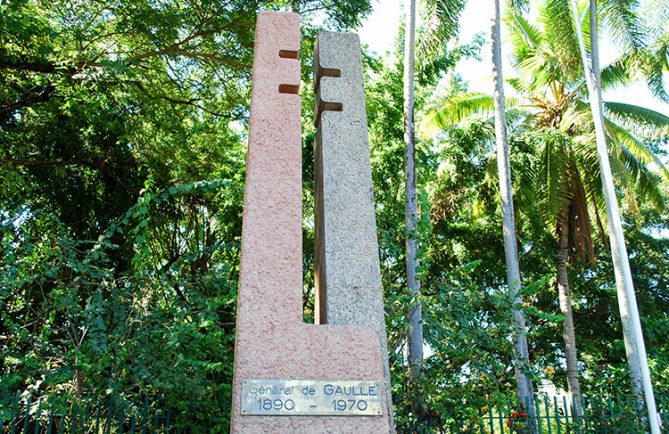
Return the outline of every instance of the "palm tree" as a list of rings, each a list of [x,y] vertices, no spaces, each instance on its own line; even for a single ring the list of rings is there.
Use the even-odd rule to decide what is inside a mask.
[[[406,0],[404,38],[404,129],[406,196],[405,208],[406,230],[406,262],[407,286],[414,301],[409,307],[408,360],[414,379],[419,376],[423,361],[423,335],[422,306],[418,299],[420,295],[420,281],[417,275],[420,260],[417,256],[417,244],[416,224],[418,216],[416,193],[415,142],[414,113],[414,87],[416,39],[416,0]],[[420,60],[426,61],[436,55],[456,32],[460,13],[464,7],[466,0],[425,0],[423,9],[425,26],[421,35],[419,47]]]
[[[500,0],[494,0],[495,13],[491,29],[494,91],[495,125],[499,185],[502,213],[505,259],[507,270],[507,283],[513,304],[512,313],[514,328],[513,344],[514,352],[514,370],[516,379],[518,395],[521,401],[527,405],[529,414],[534,415],[532,384],[526,373],[529,362],[529,356],[524,313],[520,307],[522,303],[520,294],[521,284],[518,255],[517,251],[515,221],[509,159],[509,150],[506,126],[506,118],[503,82],[501,44],[501,7]]]
[[[555,228],[558,253],[556,260],[560,305],[564,318],[565,353],[567,361],[568,385],[576,411],[580,412],[580,391],[567,265],[580,256],[587,264],[594,261],[589,214],[593,214],[600,227],[603,218],[600,214],[603,201],[593,134],[592,120],[581,75],[577,72],[579,64],[577,41],[564,32],[564,20],[571,17],[549,0],[540,11],[542,27],[531,25],[516,9],[509,13],[513,45],[513,62],[520,76],[510,82],[524,98],[507,101],[514,111],[519,133],[528,127],[536,131],[532,136],[538,143],[538,154],[535,159],[538,168],[532,172],[525,172],[522,184],[527,197],[539,197],[542,214],[548,226]],[[613,145],[611,157],[619,183],[626,191],[628,199],[633,200],[635,190],[646,193],[659,203],[661,199],[653,178],[645,165],[652,161],[659,165],[668,178],[669,173],[627,126],[666,131],[669,118],[647,109],[626,104],[608,103],[603,106],[607,114],[606,133]],[[492,115],[494,105],[492,96],[477,94],[461,94],[446,103],[427,120],[427,124],[442,129],[473,114]],[[603,87],[627,82],[628,76],[617,61],[603,71]]]
[[[547,224],[555,229],[558,247],[556,259],[558,296],[560,309],[563,316],[563,336],[565,352],[567,383],[572,408],[576,416],[582,416],[580,383],[578,377],[578,360],[567,264],[574,259],[570,252],[575,251],[591,265],[594,261],[587,197],[578,164],[583,159],[576,155],[567,134],[563,132],[555,136],[542,134],[539,161],[543,163],[538,171],[539,179],[547,182],[534,183],[535,180],[525,180],[524,184],[537,185],[544,189],[539,196],[544,199],[540,206]],[[513,65],[519,69],[524,68],[524,73],[515,85],[531,94],[535,106],[540,110],[533,122],[535,128],[547,128],[560,131],[562,117],[573,97],[568,89],[574,84],[573,65],[577,64],[577,59],[572,54],[573,44],[562,32],[560,16],[555,16],[557,11],[549,1],[540,13],[544,25],[543,29],[531,26],[517,10],[510,11],[509,18],[513,41]],[[551,38],[547,35],[560,36]]]
[[[589,0],[590,34],[590,62],[588,56],[581,21],[581,16],[576,0],[569,0],[578,39],[583,69],[590,99],[590,106],[595,129],[601,176],[606,206],[609,238],[610,240],[619,305],[632,383],[636,396],[641,397],[641,384],[643,389],[648,412],[648,420],[653,434],[660,432],[656,414],[654,394],[649,372],[646,353],[626,246],[610,167],[604,118],[602,114],[601,79],[599,65],[597,0]],[[626,14],[629,2],[610,1],[614,13],[622,10],[628,20],[633,19],[633,14]],[[627,30],[630,26],[615,26],[614,30],[631,35]],[[637,41],[633,40],[632,49],[637,49]]]
[[[405,15],[404,80],[404,131],[405,153],[406,201],[405,207],[406,235],[406,261],[407,283],[411,296],[415,300],[409,307],[408,361],[413,377],[417,378],[421,370],[423,359],[423,337],[422,308],[421,303],[417,299],[420,295],[420,282],[417,278],[416,274],[419,264],[417,253],[416,224],[417,218],[415,156],[414,107],[414,80],[415,24],[416,4],[415,0],[407,0]]]

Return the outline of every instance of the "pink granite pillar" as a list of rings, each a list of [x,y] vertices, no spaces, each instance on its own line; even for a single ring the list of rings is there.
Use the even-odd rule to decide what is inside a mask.
[[[232,433],[322,433],[326,432],[369,433],[389,432],[387,403],[383,399],[380,414],[354,415],[344,411],[341,416],[269,414],[251,415],[242,413],[243,385],[251,379],[264,379],[282,382],[292,380],[315,381],[365,381],[378,383],[386,394],[381,351],[378,338],[371,328],[358,326],[315,325],[303,323],[302,294],[302,227],[300,98],[297,94],[300,81],[298,54],[300,42],[299,15],[276,12],[262,12],[257,19],[243,221],[232,405]]]

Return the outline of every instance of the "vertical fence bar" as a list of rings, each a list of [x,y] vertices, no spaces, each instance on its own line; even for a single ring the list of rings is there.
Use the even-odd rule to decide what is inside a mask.
[[[15,428],[19,411],[20,397],[20,391],[17,391],[16,393],[13,411],[12,414],[12,418],[10,422],[10,434],[14,434],[15,432]]]
[[[106,431],[105,429],[106,434],[110,434],[112,421],[114,410],[114,399],[112,395],[110,398],[110,404],[108,412],[106,427]]]
[[[631,432],[631,428],[632,428],[631,424],[632,422],[630,417],[625,417],[625,419],[627,422],[627,426],[628,432]],[[630,402],[629,397],[625,397],[625,409],[629,409],[630,407]],[[635,409],[634,413],[636,414],[636,406],[635,404]]]
[[[168,406],[166,420],[166,434],[168,434],[170,433],[171,425],[171,410]]]
[[[502,411],[502,407],[500,403],[500,399],[498,395],[497,400],[497,408],[499,421],[500,433],[503,434],[504,434],[504,425]]]
[[[28,396],[26,403],[26,410],[24,418],[23,431],[24,434],[27,434],[30,417],[31,396]]]
[[[157,432],[159,425],[159,420],[158,409],[157,407],[154,411],[154,415],[153,422],[154,420],[153,432]],[[156,401],[159,401],[157,398]],[[155,405],[155,402],[154,403]]]
[[[508,426],[508,422],[507,421],[507,425],[509,429],[509,434],[512,434],[513,432],[512,428],[513,424],[515,421],[512,417],[512,413],[513,413],[508,396],[506,397],[505,398],[506,410],[508,415],[507,418],[512,421],[511,426]]]
[[[53,409],[50,409],[49,414],[49,420],[47,428],[47,434],[51,434],[52,433],[53,423]]]
[[[41,413],[42,397],[38,398],[38,403],[36,415],[35,420],[35,427],[34,434],[38,434],[40,431],[40,425],[41,425],[40,421]]]
[[[88,428],[88,422],[90,418],[90,401],[87,401],[84,410],[82,417],[82,427],[84,428],[84,432],[87,432]]]
[[[148,405],[148,395],[144,395],[143,411],[142,422],[143,426],[142,433],[145,434],[147,433],[148,423],[147,419]]]
[[[548,397],[544,395],[544,406],[546,417],[547,426],[548,434],[552,434],[552,429],[550,415],[550,408],[548,402]]]
[[[96,414],[95,419],[95,434],[99,434],[101,413],[102,400],[98,399],[97,400],[97,409],[95,413]]]
[[[72,402],[72,409],[70,415],[70,420],[71,432],[72,434],[76,434],[78,425],[78,421],[79,413],[76,399],[75,398]]]
[[[536,425],[537,429],[536,430],[538,434],[542,434],[542,426],[539,401],[536,395],[533,398],[533,404],[535,409],[536,419]]]
[[[121,410],[119,414],[119,420],[118,433],[121,434],[123,433],[125,418],[125,409],[123,408],[121,408]]]
[[[488,409],[489,420],[490,430],[490,434],[494,434],[495,429],[494,418],[492,408],[492,402],[489,402]]]
[[[557,434],[561,434],[561,425],[559,409],[557,398],[556,396],[553,397],[554,403],[554,407],[555,417],[557,424]]]
[[[562,397],[564,413],[565,413],[565,429],[567,433],[571,432],[569,419],[570,405],[567,403],[566,396],[563,395]],[[572,416],[573,418],[573,414],[572,412]]]
[[[577,434],[580,434],[580,426],[578,422],[577,404],[572,396],[568,401],[569,412],[571,413],[571,423],[570,427],[571,431]]]

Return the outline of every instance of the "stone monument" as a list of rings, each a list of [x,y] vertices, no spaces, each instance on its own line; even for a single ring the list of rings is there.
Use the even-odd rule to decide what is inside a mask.
[[[384,365],[385,349],[381,344],[375,326],[351,325],[304,323],[302,303],[302,224],[300,102],[298,94],[300,76],[298,53],[300,44],[299,15],[276,12],[263,12],[258,16],[252,77],[253,81],[245,190],[235,352],[231,431],[237,433],[383,433],[393,430],[389,421],[388,390]],[[335,283],[322,283],[327,276],[320,278],[319,288],[332,288]],[[324,262],[329,265],[326,231]],[[327,316],[334,306],[326,304],[323,311]],[[341,99],[343,111],[347,110],[348,99]],[[347,324],[358,324],[355,319]]]
[[[385,373],[388,408],[392,408],[387,342],[372,181],[368,131],[359,36],[349,33],[320,32],[317,37],[314,56],[314,81],[316,94],[315,123],[318,129],[314,153],[316,178],[315,193],[316,248],[315,255],[316,304],[316,324],[361,325],[371,327],[378,335]]]

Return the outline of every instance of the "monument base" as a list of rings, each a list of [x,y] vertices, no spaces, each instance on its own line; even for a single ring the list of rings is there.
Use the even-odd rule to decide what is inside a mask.
[[[281,336],[290,336],[290,339],[282,339],[274,333],[257,336],[240,336],[236,346],[236,367],[233,400],[232,433],[390,433],[385,396],[385,383],[378,338],[372,330],[364,327],[299,324],[281,327]],[[342,410],[340,416],[290,416],[285,412],[281,415],[242,415],[242,402],[244,398],[242,392],[244,379],[319,380],[328,380],[337,385],[337,380],[357,380],[377,383],[380,387],[379,396],[384,398],[379,400],[382,414],[356,415],[349,410]],[[369,390],[358,391],[344,390],[350,395],[370,393]],[[340,400],[333,389],[334,409]],[[350,396],[343,400],[350,406]],[[298,390],[291,393],[302,393]]]

